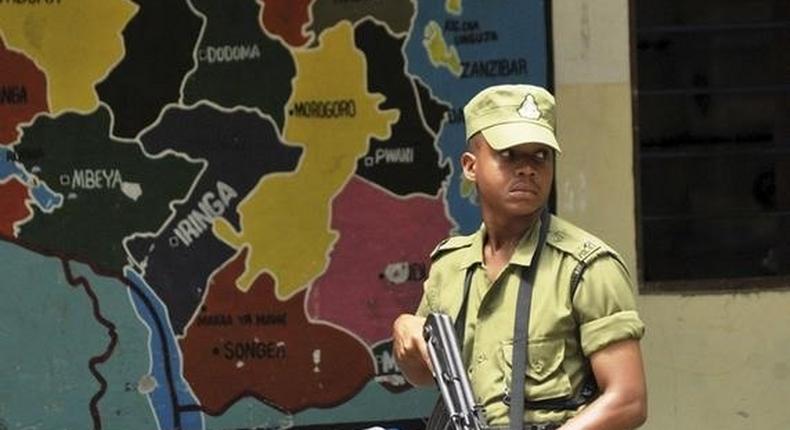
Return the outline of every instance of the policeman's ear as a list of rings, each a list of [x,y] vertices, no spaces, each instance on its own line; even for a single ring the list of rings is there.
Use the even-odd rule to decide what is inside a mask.
[[[479,148],[482,140],[482,143],[486,143],[484,138],[480,132],[477,132],[468,139],[466,143],[466,150],[462,155],[460,161],[463,169],[464,179],[474,183],[476,180],[476,157],[479,152]]]
[[[461,155],[461,163],[463,170],[463,174],[465,179],[474,183],[476,179],[475,167],[476,163],[476,156],[472,152],[466,151]]]

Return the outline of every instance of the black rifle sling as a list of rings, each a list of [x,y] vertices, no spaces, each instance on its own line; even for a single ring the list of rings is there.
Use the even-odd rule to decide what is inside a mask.
[[[454,326],[461,351],[463,351],[465,331],[466,317],[468,302],[469,291],[470,289],[472,277],[475,269],[475,263],[466,270],[464,285],[463,298],[459,312],[454,322]]]
[[[581,406],[587,404],[599,395],[599,390],[588,359],[585,357],[586,375],[578,392],[570,397],[553,398],[536,401],[525,400],[525,407],[532,409],[550,410],[554,411],[575,410]],[[593,257],[588,261],[583,261],[578,263],[571,276],[569,300],[573,301],[581,279],[590,262],[594,259],[605,254],[600,254]],[[578,321],[576,327],[576,338],[579,346],[581,344],[581,335]],[[504,402],[509,406],[511,401],[507,395]]]
[[[516,311],[514,327],[513,350],[510,394],[511,398],[509,415],[510,429],[519,430],[523,428],[524,414],[525,373],[527,360],[527,351],[529,324],[531,308],[533,286],[541,253],[545,243],[551,216],[546,208],[541,215],[541,227],[539,233],[538,242],[529,266],[523,269],[516,304]]]

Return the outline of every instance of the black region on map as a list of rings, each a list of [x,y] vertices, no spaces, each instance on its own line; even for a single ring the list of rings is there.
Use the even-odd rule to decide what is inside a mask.
[[[335,0],[316,0],[312,6],[312,23],[307,30],[314,32],[316,44],[323,31],[334,26],[340,21],[347,20],[353,23],[369,17],[373,17],[384,23],[395,33],[405,35],[410,31],[412,18],[415,12],[415,3],[411,0],[363,0],[339,2]]]
[[[424,118],[426,123],[431,129],[434,134],[438,134],[440,132],[442,124],[449,109],[449,105],[442,103],[431,95],[430,90],[422,81],[421,79],[415,79],[415,83],[418,91],[419,100]]]
[[[184,77],[194,66],[193,54],[201,26],[201,20],[191,11],[186,2],[151,0],[134,0],[140,7],[123,32],[125,44],[125,56],[118,66],[96,87],[100,100],[109,104],[115,115],[113,133],[120,137],[134,137],[143,129],[155,121],[164,106],[180,99],[180,90]]]
[[[33,160],[22,160],[26,168],[64,198],[62,207],[55,209],[51,214],[43,213],[34,205],[34,218],[21,226],[19,240],[32,247],[90,264],[98,272],[106,274],[120,274],[128,260],[122,245],[123,238],[137,231],[156,231],[170,215],[169,202],[184,198],[202,166],[175,155],[165,155],[154,158],[146,156],[138,143],[114,140],[110,136],[110,113],[104,105],[88,116],[70,113],[54,118],[42,116],[26,129],[17,150],[39,155]]]
[[[202,300],[210,274],[237,252],[212,234],[212,221],[219,217],[225,218],[239,231],[240,225],[237,209],[239,203],[258,183],[265,174],[295,170],[303,149],[284,145],[279,138],[273,122],[253,112],[222,112],[204,103],[192,108],[174,108],[166,110],[159,125],[140,136],[144,146],[150,153],[157,154],[170,150],[185,154],[191,159],[206,160],[206,166],[187,201],[174,205],[176,212],[157,236],[138,236],[128,241],[126,245],[134,260],[145,269],[145,279],[167,306],[174,331],[180,335]]]
[[[418,80],[408,77],[404,66],[403,37],[395,38],[382,26],[369,20],[359,24],[355,30],[355,44],[365,55],[368,61],[368,88],[371,93],[380,93],[386,96],[386,100],[379,108],[383,110],[396,108],[400,110],[400,118],[392,128],[391,139],[384,141],[373,139],[368,153],[358,161],[357,174],[399,195],[407,195],[413,193],[437,194],[443,181],[449,174],[449,161],[439,164],[439,153],[435,146],[436,136],[432,131],[439,128],[445,111],[450,107],[431,98],[418,101],[416,88],[422,85]],[[429,114],[424,118],[420,116],[418,104]],[[426,126],[423,119],[439,123]]]
[[[222,106],[231,107],[239,106],[256,107],[273,118],[279,129],[283,130],[284,118],[284,107],[291,94],[292,87],[291,82],[296,72],[294,60],[289,51],[281,42],[268,38],[262,30],[259,20],[260,5],[254,1],[234,2],[232,8],[222,1],[193,0],[193,5],[206,16],[207,24],[197,52],[198,68],[187,79],[184,91],[185,103],[190,104],[202,100],[209,100]]]

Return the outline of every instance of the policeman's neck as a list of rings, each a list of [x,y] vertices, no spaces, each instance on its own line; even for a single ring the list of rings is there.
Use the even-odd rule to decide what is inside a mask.
[[[483,213],[483,221],[486,227],[486,243],[492,250],[507,249],[515,249],[523,236],[535,226],[540,216],[541,210],[528,216],[512,217],[495,216],[490,214]]]

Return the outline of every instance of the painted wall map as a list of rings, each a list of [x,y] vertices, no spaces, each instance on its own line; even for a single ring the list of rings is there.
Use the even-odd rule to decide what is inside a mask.
[[[457,161],[464,144],[461,107],[475,92],[488,85],[507,82],[547,83],[546,15],[541,1],[291,0],[0,0],[0,258],[3,270],[0,306],[0,429],[153,429],[225,430],[251,428],[418,428],[437,396],[434,390],[408,387],[391,354],[391,323],[397,315],[417,307],[433,247],[449,234],[470,231],[480,224],[472,190],[461,182]]]

